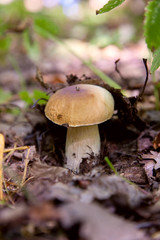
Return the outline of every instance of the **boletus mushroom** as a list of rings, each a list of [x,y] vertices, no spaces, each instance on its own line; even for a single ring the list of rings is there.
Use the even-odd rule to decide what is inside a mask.
[[[65,154],[67,161],[65,167],[70,169],[76,173],[79,173],[80,164],[84,158],[88,158],[90,154],[94,154],[95,156],[100,154],[100,137],[99,133],[98,124],[99,124],[111,118],[113,114],[114,108],[114,100],[110,92],[103,88],[99,86],[87,84],[78,84],[63,88],[59,90],[51,96],[45,107],[45,113],[46,117],[56,124],[61,125],[68,125],[67,134],[65,148]]]

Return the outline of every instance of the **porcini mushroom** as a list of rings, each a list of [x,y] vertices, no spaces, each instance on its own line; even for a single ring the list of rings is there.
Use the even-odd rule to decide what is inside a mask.
[[[59,90],[54,94],[50,98],[46,105],[45,109],[45,113],[46,117],[56,124],[61,125],[68,125],[67,133],[65,149],[65,155],[67,159],[66,167],[77,173],[79,172],[80,164],[84,158],[88,158],[90,154],[94,154],[95,156],[100,154],[100,137],[99,133],[98,124],[103,122],[111,118],[113,114],[114,108],[114,100],[110,92],[103,88],[95,85],[85,84],[78,84],[63,88]]]

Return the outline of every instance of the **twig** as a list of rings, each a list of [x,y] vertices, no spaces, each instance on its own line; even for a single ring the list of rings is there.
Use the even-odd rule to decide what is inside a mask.
[[[25,183],[27,173],[27,169],[29,161],[29,157],[30,149],[29,147],[27,153],[25,160],[25,166],[22,180],[20,185],[22,188]]]
[[[122,80],[124,79],[124,78],[119,70],[118,65],[118,61],[119,63],[120,59],[117,59],[115,62],[115,70],[119,75]]]
[[[142,89],[138,97],[137,96],[137,101],[141,101],[143,97],[144,93],[148,80],[148,75],[149,73],[148,72],[147,59],[144,59],[143,57],[143,62],[145,67],[146,73],[146,78]]]
[[[48,100],[45,98],[39,98],[38,101],[37,99],[35,103],[34,101],[34,103],[31,107],[31,108],[35,108],[40,100],[43,100],[47,102]]]
[[[53,91],[52,87],[48,84],[44,82],[43,78],[43,74],[42,73],[38,67],[36,67],[36,78],[35,76],[36,79],[40,84],[43,88],[52,90]]]

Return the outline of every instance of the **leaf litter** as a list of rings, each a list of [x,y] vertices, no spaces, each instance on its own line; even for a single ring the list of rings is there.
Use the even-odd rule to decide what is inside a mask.
[[[120,91],[110,87],[99,80],[93,80],[84,76],[80,79],[75,75],[71,75],[67,77],[67,81],[62,81],[58,88],[68,85],[86,83],[99,85],[109,90],[113,94],[115,101],[115,113],[112,119],[107,122],[100,125],[100,131],[102,142],[102,149],[100,159],[95,159],[95,164],[86,165],[85,160],[81,165],[81,173],[76,175],[68,169],[63,167],[66,128],[57,126],[46,119],[43,114],[44,106],[36,105],[34,110],[29,108],[27,112],[21,114],[18,118],[14,116],[6,121],[5,113],[2,117],[0,122],[1,130],[5,137],[5,149],[11,149],[11,153],[6,159],[4,163],[4,171],[3,176],[4,180],[3,189],[5,200],[0,208],[0,218],[1,234],[2,238],[42,240],[53,239],[63,240],[72,239],[79,239],[92,240],[96,239],[105,240],[112,240],[120,239],[125,240],[151,239],[158,235],[159,191],[159,177],[158,172],[160,164],[159,157],[159,142],[158,138],[159,130],[157,126],[157,119],[154,118],[155,115],[150,112],[150,121],[146,122],[143,118],[139,116],[137,109],[136,98],[128,98],[123,96]],[[118,175],[114,175],[114,173],[104,160],[107,155],[118,173]],[[29,146],[30,152],[26,150],[18,150],[19,147]],[[53,86],[52,91],[58,90]],[[3,130],[4,122],[7,127]],[[26,123],[29,127],[26,131]],[[8,155],[4,152],[4,158]],[[14,126],[15,120],[17,128]]]

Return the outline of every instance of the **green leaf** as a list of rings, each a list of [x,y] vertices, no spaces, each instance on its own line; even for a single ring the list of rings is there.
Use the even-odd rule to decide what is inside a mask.
[[[25,102],[28,104],[26,105],[30,105],[34,103],[33,102],[32,98],[29,94],[28,91],[24,90],[25,91],[20,91],[19,94],[20,98]]]
[[[151,73],[152,73],[156,71],[160,65],[160,47],[154,52],[153,59],[151,67],[151,71],[150,69]]]
[[[0,104],[2,104],[9,100],[11,97],[12,96],[10,92],[6,91],[4,91],[1,87],[0,89]]]
[[[9,108],[8,112],[13,115],[16,116],[20,115],[21,112],[19,108],[15,107],[14,107],[10,109]]]
[[[100,8],[102,9],[96,11],[96,14],[99,14],[111,11],[113,9],[122,4],[125,0],[109,0],[109,2],[102,7],[104,8]]]
[[[0,37],[0,50],[3,51],[7,51],[8,50],[10,46],[11,40],[9,37]]]
[[[149,2],[147,7],[146,10],[145,17],[144,32],[145,38],[148,48],[152,50],[153,51],[158,48],[160,47],[160,1],[158,0],[153,0]]]
[[[27,51],[27,53],[31,60],[36,61],[38,60],[40,56],[40,52],[38,43],[33,39],[32,40],[32,36],[28,30],[24,32],[23,35],[23,42],[24,46]]]
[[[39,100],[38,103],[39,104],[46,104],[46,102],[49,98],[49,97],[45,92],[35,89],[33,93],[33,97],[35,101],[36,100],[41,99],[41,98],[46,99],[46,101],[44,100]]]
[[[57,27],[53,21],[50,17],[45,15],[40,14],[36,16],[34,22],[34,28],[37,33],[43,37],[48,38],[52,37],[50,36],[54,36],[56,35],[58,30]]]
[[[42,98],[45,100],[42,100],[38,101],[38,104],[46,104],[46,102],[49,98],[49,96],[44,92],[36,89],[32,92],[34,93],[29,94],[28,91],[24,90],[25,91],[20,91],[19,94],[20,98],[25,102],[26,102],[28,106],[34,104],[34,102]]]

